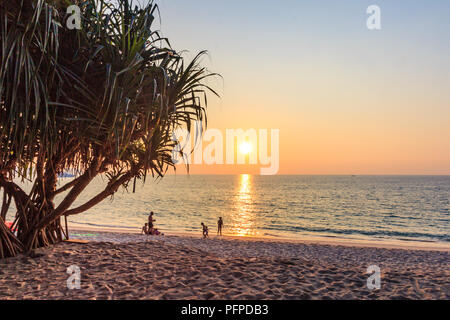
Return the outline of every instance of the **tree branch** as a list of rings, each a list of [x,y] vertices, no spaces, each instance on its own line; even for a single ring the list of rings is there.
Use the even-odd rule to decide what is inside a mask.
[[[97,156],[93,161],[90,168],[86,170],[84,174],[80,176],[77,182],[56,209],[50,214],[40,221],[36,227],[37,231],[51,223],[63,215],[65,211],[67,211],[79,195],[89,184],[95,177],[99,172],[102,162]]]
[[[11,203],[12,198],[13,197],[6,192],[3,192],[3,200],[0,212],[0,217],[4,220],[6,220],[6,215]]]
[[[67,216],[74,215],[84,212],[92,207],[96,205],[108,197],[112,195],[117,191],[119,187],[131,179],[133,176],[129,171],[113,183],[108,185],[105,189],[90,200],[78,207],[68,210],[63,214]]]
[[[11,195],[17,200],[21,202],[25,199],[28,199],[28,195],[24,192],[22,188],[21,189],[18,185],[11,181],[6,180],[1,174],[0,176],[0,187],[3,187],[4,191],[5,192]]]
[[[71,188],[75,185],[81,180],[83,176],[80,176],[67,183],[63,186],[55,191],[54,190],[54,195],[56,195],[65,191],[66,191]]]

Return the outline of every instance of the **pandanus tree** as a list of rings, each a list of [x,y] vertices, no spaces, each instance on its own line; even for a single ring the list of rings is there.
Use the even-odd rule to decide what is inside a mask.
[[[205,83],[205,79],[213,75],[200,65],[203,51],[188,64],[154,28],[155,13],[159,10],[154,2],[136,6],[128,0],[105,1],[101,0],[66,1],[47,0],[9,0],[0,2],[0,189],[2,193],[0,217],[0,259],[61,241],[63,237],[61,218],[86,211],[112,195],[121,187],[151,177],[163,177],[169,168],[175,166],[172,154],[177,143],[173,133],[179,128],[191,129],[195,122],[206,126],[206,93],[217,93]],[[74,207],[74,201],[99,174],[107,178],[103,190],[83,204]],[[72,29],[67,27],[67,20],[71,15],[66,8],[73,4],[79,5],[81,16],[81,28]],[[7,211],[14,204],[15,208],[14,233],[5,224]],[[75,178],[64,184],[60,184],[58,177],[67,170],[76,174]],[[25,180],[32,181],[32,188],[26,192],[19,183]],[[55,196],[63,194],[62,200],[55,202]]]

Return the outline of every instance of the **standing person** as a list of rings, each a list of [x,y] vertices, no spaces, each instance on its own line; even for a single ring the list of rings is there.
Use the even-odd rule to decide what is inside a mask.
[[[222,236],[223,221],[222,217],[219,217],[218,224],[218,229],[217,234],[221,236]]]
[[[202,222],[201,224],[203,228],[203,238],[205,238],[209,237],[208,232],[208,227]]]
[[[156,227],[155,229],[154,222],[157,220],[153,218],[154,213],[152,210],[148,218],[148,223],[146,223],[143,229],[143,233],[146,225],[148,232],[147,234],[152,235],[164,235],[164,233],[161,233]]]
[[[149,216],[148,219],[148,227],[150,231],[154,226],[153,223],[154,222],[157,220],[153,219],[153,215],[154,215],[153,211],[151,211]]]

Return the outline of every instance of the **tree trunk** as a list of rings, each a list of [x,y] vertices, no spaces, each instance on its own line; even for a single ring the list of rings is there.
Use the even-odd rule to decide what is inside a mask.
[[[37,212],[33,212],[30,210],[23,216],[27,217],[27,221],[19,220],[19,229],[18,238],[23,245],[25,252],[29,252],[34,249],[55,244],[64,240],[63,233],[63,229],[59,218],[43,227],[38,227],[41,221],[53,213],[54,209],[50,206]]]
[[[6,225],[4,219],[0,216],[0,259],[15,256],[19,253],[23,252],[27,253],[34,249],[47,246],[58,243],[64,240],[63,227],[59,218],[41,229],[35,228],[40,222],[40,220],[31,219],[37,215],[44,217],[52,212],[46,214],[42,212],[30,214],[31,208],[29,208],[28,212],[19,215],[17,222],[17,237]],[[27,218],[27,222],[23,219]]]
[[[74,208],[70,208],[80,194],[101,170],[102,161],[97,158],[93,162],[91,167],[82,175],[57,191],[56,187],[57,175],[50,167],[44,170],[40,160],[36,166],[37,177],[31,191],[27,194],[16,184],[10,180],[0,176],[0,186],[8,195],[3,198],[3,204],[0,213],[0,218],[5,214],[13,198],[16,209],[15,223],[17,230],[16,236],[5,226],[4,219],[1,220],[0,236],[1,258],[13,256],[20,252],[29,252],[37,248],[50,246],[64,240],[64,230],[61,223],[61,217],[77,214],[85,211],[117,192],[118,188],[128,182],[133,176],[134,172],[127,172],[111,179],[105,189],[83,204]],[[71,189],[56,208],[54,201],[56,193]]]

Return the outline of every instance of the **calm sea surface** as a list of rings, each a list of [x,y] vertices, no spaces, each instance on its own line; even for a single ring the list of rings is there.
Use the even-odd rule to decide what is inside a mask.
[[[146,221],[150,209],[156,213],[156,226],[162,231],[169,232],[201,233],[200,223],[204,222],[210,227],[210,234],[215,235],[218,217],[222,216],[225,223],[224,234],[237,235],[300,238],[305,235],[354,238],[365,239],[369,238],[437,241],[450,242],[450,176],[266,176],[236,175],[174,176],[170,175],[157,182],[147,181],[146,185],[137,184],[136,193],[120,191],[115,195],[113,201],[107,200],[86,212],[69,218],[70,226],[118,227],[131,230],[139,230]],[[100,191],[105,182],[98,178],[75,204],[81,204]],[[71,178],[63,178],[63,183]]]

